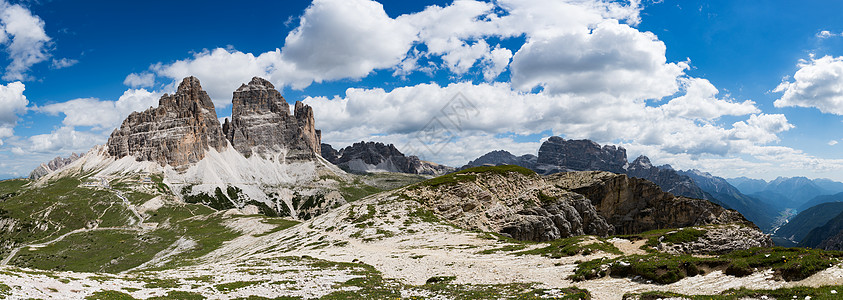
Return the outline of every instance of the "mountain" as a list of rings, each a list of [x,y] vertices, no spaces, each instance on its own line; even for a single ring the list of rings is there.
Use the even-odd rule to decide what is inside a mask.
[[[516,156],[505,150],[496,150],[485,154],[476,159],[469,162],[459,169],[465,169],[473,167],[488,165],[492,166],[505,165],[515,165],[524,167],[530,169],[534,169],[537,162],[538,157],[531,154],[527,154],[520,156]]]
[[[775,235],[791,241],[798,244],[801,241],[814,229],[822,226],[829,222],[829,221],[843,212],[843,202],[837,202],[833,203],[823,203],[800,212],[786,224],[784,225],[775,232]]]
[[[664,190],[675,195],[698,199],[710,200],[723,206],[723,203],[704,192],[690,177],[681,174],[677,171],[667,167],[664,168],[653,166],[648,157],[641,155],[637,159],[628,165],[625,173],[629,176],[646,179],[657,184]]]
[[[762,191],[766,188],[768,184],[766,180],[760,179],[755,179],[744,177],[739,177],[733,178],[726,179],[729,183],[736,187],[741,192],[748,195]]]
[[[837,193],[839,194],[828,195],[824,195],[818,196],[808,201],[798,208],[799,211],[803,211],[815,206],[825,203],[839,202],[843,202],[843,193]]]
[[[31,180],[36,180],[40,178],[58,170],[64,167],[77,160],[80,156],[76,153],[72,153],[68,158],[57,157],[47,163],[43,163],[31,172],[29,178]]]
[[[843,250],[843,213],[840,213],[821,226],[813,229],[807,234],[805,236],[799,244],[800,247],[804,247],[819,248],[829,250]]]
[[[829,195],[843,192],[843,183],[830,180],[831,179],[810,179],[803,177],[779,177],[774,180],[769,182],[759,179],[752,179],[744,177],[726,179],[742,192],[742,193],[756,197],[779,209],[794,208],[804,209],[820,203],[813,202],[812,205],[806,203],[817,196],[825,195]]]
[[[287,158],[309,158],[315,153],[321,153],[321,131],[315,129],[315,123],[312,109],[298,101],[295,104],[294,114],[290,115],[290,108],[287,102],[269,81],[256,77],[247,84],[243,84],[233,93],[231,122],[226,118],[222,128],[226,137],[237,151],[246,156],[254,154],[270,155],[284,151]]]
[[[764,191],[771,191],[782,195],[789,200],[789,202],[777,204],[785,207],[792,208],[798,207],[817,196],[821,195],[832,194],[832,192],[826,190],[816,185],[812,180],[805,177],[792,177],[788,178],[782,177],[778,177],[776,180],[770,181]]]
[[[843,183],[824,178],[820,178],[818,179],[814,179],[813,182],[815,185],[825,190],[835,193],[839,193],[843,192]]]
[[[775,209],[756,198],[746,195],[742,193],[725,179],[720,177],[714,176],[709,173],[696,170],[689,170],[687,171],[678,171],[679,174],[687,176],[693,180],[696,185],[716,199],[723,203],[722,205],[736,210],[740,212],[748,219],[766,231],[771,229],[774,225],[779,210]]]
[[[387,145],[377,142],[365,142],[361,141],[338,151],[328,144],[322,144],[321,154],[323,158],[345,170],[354,173],[387,172],[392,172],[414,174],[439,175],[452,172],[454,168],[430,162],[420,160],[417,156],[406,156],[402,153],[392,144]]]
[[[621,174],[625,174],[634,177],[646,179],[657,184],[665,191],[679,196],[716,201],[718,201],[703,191],[689,178],[679,174],[671,168],[667,167],[661,168],[652,165],[646,156],[640,156],[630,164],[627,158],[626,149],[612,145],[601,146],[591,140],[566,140],[560,137],[555,136],[550,138],[541,145],[534,170],[540,174],[547,175],[561,172],[580,171],[604,171]]]
[[[602,146],[590,140],[566,140],[557,136],[551,137],[540,146],[535,167],[536,172],[545,175],[562,172],[595,170],[606,171],[614,173],[625,173],[628,162],[625,148],[610,145]]]
[[[162,166],[182,167],[192,163],[196,163],[205,158],[208,149],[221,151],[228,147],[228,142],[223,134],[213,103],[207,93],[202,89],[198,79],[194,77],[188,77],[181,82],[176,93],[172,95],[165,94],[160,98],[158,107],[149,109],[143,112],[133,112],[123,122],[121,126],[113,131],[107,143],[108,154],[118,159],[129,156],[135,157],[137,161],[150,161],[158,163]]]
[[[545,241],[585,234],[604,236],[611,234],[636,234],[655,229],[700,226],[710,224],[741,224],[758,229],[737,212],[725,209],[708,201],[678,196],[663,191],[655,184],[646,180],[608,172],[594,171],[574,171],[541,176],[523,167],[508,165],[493,167],[474,167],[411,186],[398,192],[398,198],[418,201],[443,218],[460,227],[478,231],[495,232],[518,240]],[[772,244],[767,236],[760,235],[764,241],[755,244],[761,246]]]

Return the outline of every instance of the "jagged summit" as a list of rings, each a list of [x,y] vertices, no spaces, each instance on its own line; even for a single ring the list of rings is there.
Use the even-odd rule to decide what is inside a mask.
[[[315,122],[312,108],[297,101],[293,115],[288,103],[269,81],[255,76],[248,84],[244,84],[233,93],[232,119],[220,124],[212,101],[196,77],[187,77],[180,83],[175,95],[164,94],[160,99],[158,107],[130,114],[120,127],[114,131],[108,141],[108,154],[118,158],[133,156],[140,161],[153,161],[163,166],[168,165],[178,168],[201,161],[206,155],[206,151],[212,149],[222,153],[230,145],[241,154],[248,157],[255,152],[270,156],[281,153],[285,159],[314,159],[320,152],[321,131],[315,129]]]
[[[143,112],[133,112],[123,122],[120,128],[114,130],[107,143],[109,154],[118,158],[134,156],[141,161],[153,161],[162,165],[181,166],[203,160],[207,149],[213,148],[219,151],[228,146],[215,111],[213,103],[208,95],[202,88],[198,79],[194,77],[187,77],[180,84],[175,94],[171,95],[165,94],[160,98],[158,107],[148,109]]]
[[[248,156],[254,153],[267,154],[288,151],[287,157],[304,158],[312,157],[320,152],[321,131],[315,129],[315,122],[312,109],[297,100],[293,116],[291,115],[289,105],[280,93],[269,81],[255,76],[248,84],[243,84],[233,93],[231,122],[225,121],[223,128],[226,137],[237,151],[244,155]]]

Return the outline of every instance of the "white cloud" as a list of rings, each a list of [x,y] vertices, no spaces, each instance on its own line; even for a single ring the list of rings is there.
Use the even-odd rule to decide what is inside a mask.
[[[598,23],[596,28],[590,32],[586,29],[581,31],[545,39],[530,39],[515,55],[511,65],[513,85],[522,90],[529,90],[537,86],[541,86],[550,93],[587,94],[605,93],[613,96],[637,99],[656,99],[674,94],[679,88],[677,79],[689,67],[685,62],[667,63],[665,56],[666,46],[650,32],[642,32],[613,20]]]
[[[818,37],[822,39],[832,37],[833,35],[830,31],[826,30],[823,30],[817,33],[817,37]]]
[[[830,146],[833,146],[839,143],[838,142],[837,140],[832,140],[828,142],[829,147]]]
[[[0,36],[0,41],[5,46],[11,62],[6,68],[6,71],[2,78],[5,80],[27,80],[26,73],[32,65],[45,61],[49,58],[48,47],[50,39],[46,34],[44,28],[44,22],[37,16],[32,15],[29,10],[20,5],[7,3],[5,0],[0,0]]]
[[[5,85],[0,84],[0,138],[5,138],[13,136],[14,132],[13,128],[15,127],[19,114],[25,111],[29,102],[23,94],[26,86],[20,82],[13,82]],[[0,145],[2,145],[2,140],[0,140]]]
[[[319,82],[326,80],[345,78],[357,78],[367,76],[372,70],[391,68],[401,62],[406,55],[417,35],[417,31],[409,25],[391,18],[385,12],[381,4],[373,1],[363,0],[315,0],[305,11],[300,21],[300,25],[287,36],[282,51],[282,58],[294,65],[297,71],[309,73],[314,81]]]
[[[129,89],[116,101],[105,101],[93,98],[86,98],[76,99],[60,103],[50,104],[39,108],[40,111],[53,115],[64,114],[63,124],[71,128],[78,126],[90,126],[97,130],[102,130],[109,131],[118,126],[132,111],[143,111],[150,107],[158,106],[158,98],[162,95],[157,92],[150,92],[144,89]]]
[[[774,102],[775,107],[814,107],[825,113],[843,115],[843,57],[824,56],[818,59],[813,58],[809,61],[803,61],[798,65],[799,69],[793,76],[793,83],[786,79],[772,91],[783,93],[782,97]]]
[[[747,147],[779,141],[778,133],[794,128],[782,114],[754,114],[729,126],[697,121],[704,115],[746,115],[758,111],[751,103],[731,104],[727,101],[710,98],[701,100],[725,107],[714,111],[686,109],[681,114],[665,113],[680,106],[674,102],[669,102],[661,107],[650,107],[642,103],[609,96],[578,96],[520,92],[505,83],[481,84],[455,83],[444,87],[434,84],[425,84],[388,90],[348,88],[345,98],[310,97],[304,101],[314,108],[318,127],[323,130],[323,141],[349,143],[354,141],[375,139],[385,136],[398,136],[405,139],[393,141],[397,144],[409,143],[433,123],[441,122],[448,131],[459,139],[494,136],[502,134],[530,135],[550,130],[555,134],[573,138],[589,138],[605,144],[621,140],[654,147],[665,153],[697,155],[723,155],[744,153]],[[429,155],[436,161],[467,161],[476,157],[457,157],[451,153],[442,152]],[[458,128],[448,121],[453,107],[469,107],[457,110],[460,120]],[[454,106],[452,100],[457,95],[463,95],[471,105]],[[706,81],[687,86],[697,89]],[[685,95],[696,95],[701,92],[690,90]],[[713,97],[711,92],[702,95]]]
[[[719,99],[715,96],[720,92],[708,80],[697,78],[689,78],[680,80],[684,87],[685,91],[685,95],[672,99],[667,104],[660,106],[664,112],[673,116],[678,116],[692,119],[705,120],[712,120],[727,115],[739,116],[760,112],[753,101],[747,100],[743,102],[734,102],[728,99]]]
[[[282,48],[259,54],[245,53],[231,49],[219,48],[200,52],[189,58],[170,64],[156,63],[150,69],[158,75],[178,81],[183,77],[192,75],[207,83],[209,93],[217,106],[226,106],[230,99],[232,90],[255,75],[267,78],[279,88],[286,85],[300,90],[315,82],[348,78],[359,79],[378,69],[393,69],[396,76],[405,76],[414,71],[429,72],[436,68],[444,68],[457,75],[462,75],[477,67],[487,81],[492,81],[507,68],[512,55],[511,50],[489,45],[486,39],[492,37],[515,37],[525,35],[531,39],[552,37],[568,32],[581,32],[608,19],[621,19],[632,25],[638,22],[639,1],[632,1],[627,5],[598,0],[545,2],[514,0],[501,1],[493,3],[469,0],[456,1],[446,7],[430,6],[420,12],[389,18],[380,3],[368,0],[316,0],[306,9],[298,25],[286,38]],[[419,58],[441,58],[440,65],[419,64]],[[684,62],[671,66],[681,73]],[[423,44],[426,50],[421,52],[414,46]],[[496,8],[505,11],[500,17]],[[524,17],[536,22],[523,22]]]
[[[155,83],[155,74],[148,72],[142,72],[140,73],[131,73],[124,79],[123,84],[132,88],[153,87]]]
[[[65,126],[53,131],[48,134],[35,135],[28,138],[28,147],[24,149],[31,152],[44,153],[58,153],[81,152],[86,151],[96,144],[104,143],[107,139],[101,134],[95,134],[88,132],[83,132],[77,131],[70,127]]]
[[[74,65],[78,63],[80,61],[73,59],[63,58],[58,60],[54,59],[52,61],[51,68],[56,69],[61,69],[69,67]]]

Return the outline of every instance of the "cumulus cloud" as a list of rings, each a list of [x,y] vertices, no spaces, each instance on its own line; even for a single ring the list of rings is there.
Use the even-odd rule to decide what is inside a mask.
[[[785,80],[772,91],[774,92],[783,93],[782,97],[774,102],[775,107],[811,107],[816,108],[825,113],[843,115],[843,57],[824,56],[818,59],[813,58],[809,61],[803,61],[798,65],[799,69],[793,76],[793,81]]]
[[[124,79],[123,84],[132,88],[153,87],[155,83],[155,74],[148,72],[142,72],[140,73],[131,73]]]
[[[591,33],[586,30],[545,39],[533,39],[523,46],[515,55],[511,66],[513,85],[522,90],[528,90],[541,85],[547,92],[556,93],[587,94],[606,93],[614,96],[638,99],[648,99],[666,97],[678,91],[677,79],[689,66],[685,63],[667,63],[665,56],[666,45],[649,32],[641,32],[625,24],[619,24],[615,19],[600,23]]]
[[[379,3],[367,0],[315,0],[305,11],[300,21],[300,25],[287,36],[282,51],[282,58],[292,63],[298,71],[310,73],[314,81],[318,81],[351,77],[356,78],[365,76],[375,69],[391,68],[401,62],[409,50],[418,33],[409,24],[390,18]]]
[[[829,146],[833,146],[839,143],[838,142],[837,140],[832,140],[827,143]]]
[[[685,90],[685,94],[681,96],[674,98],[660,108],[667,114],[693,119],[708,120],[715,119],[727,115],[738,116],[761,112],[750,99],[742,102],[734,102],[728,99],[719,99],[715,97],[719,92],[715,86],[705,79],[697,78],[688,78],[681,80]]]
[[[28,144],[23,148],[18,147],[17,150],[23,150],[29,152],[46,153],[85,152],[94,145],[104,143],[106,140],[105,136],[88,132],[75,131],[72,127],[65,126],[46,134],[34,135],[28,138]]]
[[[704,104],[690,103],[690,107],[682,108],[682,103],[691,101],[670,102],[658,107],[651,107],[642,103],[609,96],[573,96],[564,94],[532,93],[520,91],[505,83],[480,84],[456,83],[444,87],[436,84],[422,84],[390,90],[353,88],[346,90],[346,97],[310,97],[304,101],[313,107],[325,141],[345,143],[389,136],[403,137],[394,143],[410,143],[424,135],[431,124],[439,124],[447,133],[459,138],[484,136],[491,137],[503,134],[528,135],[550,130],[555,134],[573,138],[588,138],[603,143],[618,141],[631,141],[638,144],[656,147],[666,153],[697,155],[711,154],[716,155],[740,154],[749,146],[779,141],[778,133],[794,128],[782,114],[759,114],[752,102],[736,103],[713,98],[716,91],[697,91],[708,86],[706,81],[689,84],[683,99],[696,99]],[[745,120],[725,125],[696,121],[705,116],[728,115],[750,115]],[[417,147],[436,157],[451,162],[463,163],[475,157],[457,157],[453,154]],[[711,110],[700,110],[697,106],[713,105],[722,107]],[[454,118],[458,119],[459,126],[455,126]]]
[[[115,101],[100,100],[93,98],[87,98],[75,99],[64,102],[46,105],[38,109],[41,111],[53,115],[63,114],[65,116],[62,122],[65,126],[72,128],[78,126],[88,126],[92,127],[96,130],[104,130],[109,131],[119,125],[131,112],[138,111],[142,111],[150,107],[157,106],[159,97],[162,95],[157,92],[151,92],[144,89],[129,89]]]
[[[7,3],[5,0],[0,0],[0,41],[8,54],[11,61],[9,65],[6,67],[6,71],[2,78],[5,80],[27,80],[26,73],[32,65],[45,61],[49,58],[48,45],[51,39],[47,35],[44,29],[45,23],[39,17],[34,15],[27,9],[20,5]]]
[[[416,13],[402,15],[392,18],[387,15],[381,4],[370,0],[316,0],[306,9],[297,26],[286,38],[283,47],[259,54],[245,53],[230,48],[206,50],[196,54],[192,57],[169,64],[155,64],[150,69],[158,75],[178,81],[183,77],[192,75],[209,82],[209,93],[219,107],[227,105],[232,90],[253,76],[264,76],[279,87],[286,86],[301,89],[313,83],[329,80],[362,78],[377,70],[393,69],[396,76],[405,76],[415,71],[429,72],[435,69],[445,69],[460,76],[477,68],[485,80],[492,81],[508,68],[513,55],[512,50],[489,44],[486,39],[493,37],[503,38],[525,36],[531,39],[546,39],[569,33],[588,34],[590,28],[608,20],[623,20],[628,24],[638,24],[639,1],[631,1],[627,4],[598,0],[574,1],[534,1],[512,0],[493,2],[462,0],[443,7],[434,5]],[[651,66],[651,71],[681,73],[684,69],[684,63],[664,64],[663,48],[661,52],[663,66]],[[664,78],[668,89],[675,86],[674,77],[664,76],[645,83],[660,83]],[[635,57],[632,62],[613,62],[606,69],[642,62]],[[629,28],[643,36],[637,39],[653,40],[652,34],[645,34]],[[596,45],[579,47],[579,50],[593,51]],[[547,74],[536,75],[520,69],[525,76],[551,76]],[[434,63],[430,58],[439,58],[441,63]],[[522,22],[526,18],[535,22]],[[627,55],[618,59],[633,58]],[[419,59],[426,59],[421,65]]]
[[[23,94],[26,86],[20,82],[13,82],[5,85],[0,85],[0,138],[5,138],[13,136],[14,132],[13,128],[15,127],[19,114],[25,111],[29,102]],[[2,145],[2,140],[0,140],[0,145]]]

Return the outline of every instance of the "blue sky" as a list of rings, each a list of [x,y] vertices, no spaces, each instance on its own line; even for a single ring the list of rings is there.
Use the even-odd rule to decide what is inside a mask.
[[[231,91],[254,75],[271,80],[290,103],[301,99],[313,107],[325,141],[338,148],[363,139],[394,143],[402,151],[445,164],[460,165],[490,150],[505,149],[517,154],[535,153],[542,140],[552,135],[623,145],[631,156],[648,155],[654,163],[685,169],[696,168],[726,177],[745,176],[770,179],[779,176],[825,177],[843,181],[841,121],[843,112],[843,24],[838,16],[843,4],[836,1],[706,1],[620,2],[597,0],[567,1],[392,1],[346,0],[231,2],[225,1],[16,1],[0,0],[0,72],[0,178],[26,176],[39,162],[102,144],[129,111],[146,109],[185,75],[196,75],[213,98],[220,118],[230,115]],[[471,104],[460,112],[460,124],[451,123],[455,99]],[[431,124],[441,124],[449,135],[426,140]]]

